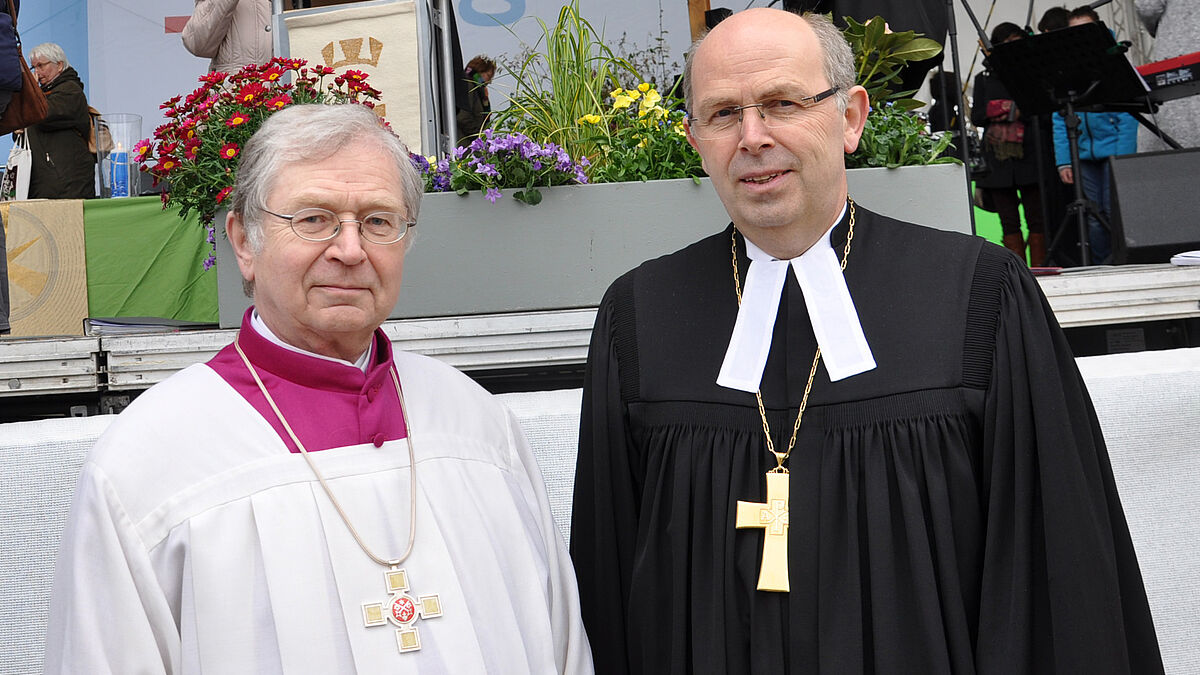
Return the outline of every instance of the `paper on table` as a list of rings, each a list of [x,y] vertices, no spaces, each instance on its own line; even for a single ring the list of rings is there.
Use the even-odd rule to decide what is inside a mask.
[[[1173,256],[1170,261],[1172,265],[1200,265],[1200,250],[1197,250],[1180,253]]]

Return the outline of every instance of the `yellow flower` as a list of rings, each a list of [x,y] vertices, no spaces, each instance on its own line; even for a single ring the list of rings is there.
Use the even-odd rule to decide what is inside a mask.
[[[646,147],[648,140],[644,137],[638,137],[641,139],[637,147],[639,148]]]
[[[645,93],[651,89],[651,85],[645,82],[641,83],[637,87],[640,92]]]
[[[677,134],[681,136],[686,136],[686,130],[682,122],[676,122],[673,126],[672,130]]]
[[[617,95],[614,97],[613,110],[618,110],[630,107],[635,99],[629,95],[623,93]]]
[[[580,123],[598,124],[602,119],[599,115],[593,114],[586,114],[577,120],[577,124]]]
[[[610,97],[616,98],[624,94],[624,89],[618,88],[609,93]]]
[[[641,97],[641,92],[635,89],[636,90],[627,90],[627,94],[631,99],[635,101]]]
[[[641,105],[644,107],[648,106],[652,107],[657,105],[662,100],[662,96],[655,90],[649,90],[645,95]]]

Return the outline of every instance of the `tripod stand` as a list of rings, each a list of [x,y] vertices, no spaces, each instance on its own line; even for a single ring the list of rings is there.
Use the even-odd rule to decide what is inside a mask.
[[[1047,250],[1048,257],[1054,257],[1063,236],[1071,220],[1076,219],[1079,241],[1080,265],[1085,266],[1091,264],[1091,252],[1089,232],[1090,227],[1089,216],[1097,220],[1105,232],[1111,233],[1111,227],[1107,218],[1100,210],[1096,203],[1087,198],[1084,192],[1078,145],[1080,118],[1075,109],[1076,104],[1080,99],[1085,99],[1099,82],[1095,82],[1085,93],[1077,95],[1074,91],[1069,91],[1067,97],[1062,101],[1063,105],[1061,112],[1065,123],[1070,154],[1074,200],[1067,206],[1067,211]]]
[[[1050,243],[1047,254],[1054,256],[1072,217],[1076,220],[1080,243],[1080,261],[1083,266],[1092,263],[1088,235],[1090,215],[1108,231],[1109,223],[1095,204],[1087,199],[1083,187],[1078,145],[1080,120],[1078,110],[1083,107],[1103,107],[1109,104],[1132,102],[1145,95],[1146,87],[1107,28],[1101,23],[1089,23],[994,46],[986,62],[1004,83],[1024,115],[1030,115],[1058,111],[1066,122],[1072,169],[1074,199],[1068,207],[1068,214]]]

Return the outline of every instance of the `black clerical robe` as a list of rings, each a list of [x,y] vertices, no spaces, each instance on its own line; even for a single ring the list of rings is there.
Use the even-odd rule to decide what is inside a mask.
[[[586,378],[571,540],[585,622],[600,673],[762,673],[1150,673],[1163,671],[1145,592],[1096,416],[1065,339],[1034,279],[1015,256],[980,239],[902,223],[859,208],[845,276],[878,368],[835,383],[820,367],[790,460],[789,593],[757,591],[763,530],[735,528],[736,500],[764,501],[764,474],[771,466],[754,395],[715,385],[737,312],[730,248],[731,229],[634,269],[612,284],[599,309]],[[761,388],[776,448],[786,448],[816,347],[802,292],[789,272]],[[848,233],[845,217],[831,235],[839,258]],[[739,268],[746,279],[745,242],[737,235]]]

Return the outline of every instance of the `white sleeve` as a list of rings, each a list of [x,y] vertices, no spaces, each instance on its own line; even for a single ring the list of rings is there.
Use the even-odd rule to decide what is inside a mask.
[[[509,440],[527,480],[525,487],[531,508],[537,513],[538,525],[546,551],[550,586],[550,623],[554,638],[554,654],[558,673],[566,675],[578,675],[594,673],[591,650],[582,621],[577,583],[570,556],[554,521],[542,476],[534,454],[515,415],[506,409]]]
[[[118,495],[98,467],[88,462],[83,466],[58,555],[51,596],[46,646],[45,673],[136,674],[173,673],[180,662],[180,637],[169,604],[155,578],[149,555],[120,503]]]

